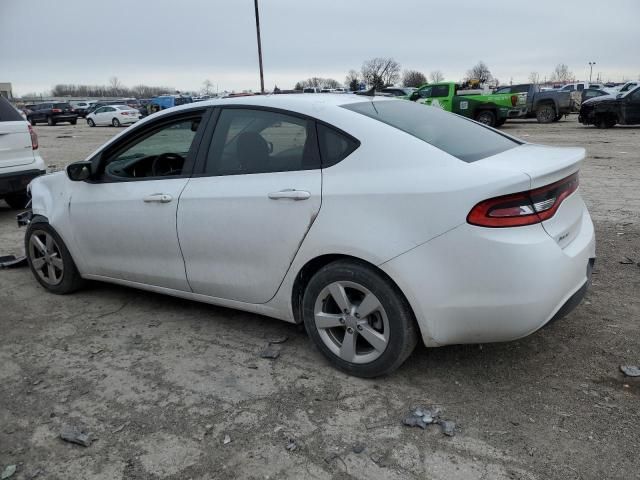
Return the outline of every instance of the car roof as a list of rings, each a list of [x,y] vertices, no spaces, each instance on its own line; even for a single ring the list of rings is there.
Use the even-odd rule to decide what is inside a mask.
[[[247,96],[207,100],[195,103],[190,103],[161,111],[157,115],[169,114],[174,112],[203,109],[203,107],[228,106],[266,107],[286,110],[321,119],[327,115],[329,111],[347,104],[358,103],[374,99],[378,101],[406,101],[404,100],[397,100],[384,96],[378,96],[372,97],[347,93],[334,94],[330,93],[319,93],[317,94],[280,94]]]

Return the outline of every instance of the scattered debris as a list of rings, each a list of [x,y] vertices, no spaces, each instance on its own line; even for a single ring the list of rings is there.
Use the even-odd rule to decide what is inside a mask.
[[[70,135],[59,135],[55,137],[59,139],[66,138],[73,138],[76,136]]]
[[[129,422],[125,422],[125,423],[114,429],[111,433],[113,434],[118,433],[124,429],[125,427],[129,425]]]
[[[16,465],[8,465],[3,471],[1,475],[0,474],[0,479],[4,480],[9,478],[15,474],[17,468]]]
[[[40,469],[38,469],[34,471],[34,472],[27,476],[27,478],[28,480],[32,480],[44,473],[44,471]]]
[[[621,364],[620,369],[625,376],[632,377],[640,377],[640,367],[636,366],[626,365],[622,365]]]
[[[268,345],[260,352],[260,356],[261,358],[270,359],[276,359],[278,358],[280,354],[280,350],[278,348],[274,347],[270,344],[266,344]]]
[[[635,261],[629,257],[625,257],[625,260],[623,261],[619,261],[620,264],[627,265],[631,265],[635,264]]]
[[[227,433],[224,437],[223,441],[223,445],[224,443],[225,445],[230,443],[231,442],[231,438]]]
[[[13,268],[28,266],[27,257],[25,256],[16,257],[15,255],[7,255],[3,256],[0,256],[0,268]]]
[[[271,344],[281,344],[287,341],[289,337],[286,335],[282,335],[280,336],[274,337],[268,340],[268,343]]]
[[[159,321],[155,321],[148,324],[148,328],[157,327],[163,323]]]
[[[286,449],[289,451],[293,451],[297,449],[298,448],[296,443],[294,439],[290,438],[289,438],[287,442]]]
[[[91,434],[86,432],[79,428],[75,427],[65,426],[60,433],[60,437],[65,441],[88,447],[91,445],[92,441]]]
[[[355,444],[352,450],[354,453],[358,454],[362,453],[365,449],[366,448],[364,444]]]
[[[450,420],[444,420],[440,418],[441,410],[437,407],[425,408],[427,407],[416,407],[411,409],[408,416],[403,419],[403,424],[410,427],[419,427],[423,429],[426,429],[428,425],[436,424],[440,425],[442,433],[447,436],[455,436],[456,423]]]
[[[249,364],[246,366],[248,369],[252,369],[257,370],[258,368],[259,367],[255,364]]]
[[[369,458],[377,465],[382,468],[383,468],[387,467],[390,463],[389,452],[379,452],[377,453],[373,453]]]

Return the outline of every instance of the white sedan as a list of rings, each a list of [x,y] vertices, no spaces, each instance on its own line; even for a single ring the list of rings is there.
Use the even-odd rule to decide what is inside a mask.
[[[50,292],[62,294],[77,290],[85,280],[99,280],[257,313],[304,325],[316,346],[335,366],[356,376],[371,377],[391,372],[408,358],[420,337],[427,346],[512,340],[528,335],[573,308],[584,295],[595,256],[594,228],[578,188],[578,170],[586,152],[581,148],[558,148],[529,144],[459,116],[404,100],[324,94],[260,96],[208,101],[169,109],[146,119],[112,139],[89,158],[32,182],[32,213],[21,220],[28,225],[25,243],[31,269],[38,282]]]
[[[115,127],[118,127],[122,125],[130,125],[137,122],[142,117],[139,111],[126,105],[108,105],[99,108],[85,117],[89,126],[93,127],[99,125],[111,125]]]

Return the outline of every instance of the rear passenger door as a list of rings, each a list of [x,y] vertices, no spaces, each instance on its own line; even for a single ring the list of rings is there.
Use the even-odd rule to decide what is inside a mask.
[[[231,108],[225,107],[218,111],[215,129],[201,145],[196,172],[181,195],[178,210],[178,232],[189,284],[195,293],[248,303],[266,303],[274,296],[308,231],[319,212],[321,200],[321,172],[315,121],[290,112],[252,107]]]

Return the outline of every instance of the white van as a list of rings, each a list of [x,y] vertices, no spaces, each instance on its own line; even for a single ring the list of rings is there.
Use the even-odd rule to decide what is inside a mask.
[[[567,91],[571,92],[576,91],[582,91],[586,89],[597,89],[601,90],[604,88],[602,84],[598,83],[582,82],[573,83],[567,84],[560,88],[560,91]]]
[[[11,207],[17,209],[24,208],[28,202],[27,186],[33,178],[46,173],[46,166],[38,151],[38,139],[33,127],[23,118],[19,111],[4,98],[0,95],[0,197]]]

